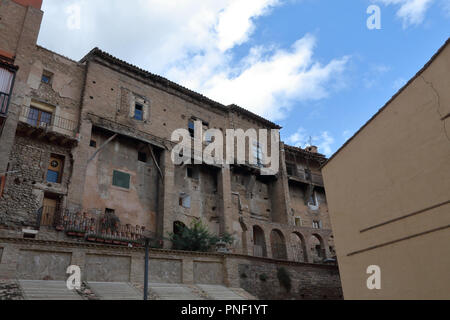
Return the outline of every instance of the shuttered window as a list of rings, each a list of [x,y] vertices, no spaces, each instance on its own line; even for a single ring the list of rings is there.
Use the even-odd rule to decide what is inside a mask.
[[[119,187],[126,189],[129,189],[130,187],[130,174],[119,171],[114,170],[113,173],[113,185]]]

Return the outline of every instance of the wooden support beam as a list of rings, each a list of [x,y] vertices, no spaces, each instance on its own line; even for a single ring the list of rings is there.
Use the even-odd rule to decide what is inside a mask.
[[[164,185],[164,176],[160,167],[157,161],[153,150],[153,146],[150,144],[148,144],[148,147],[150,151],[151,155],[156,167],[157,167],[159,174],[160,175],[162,184]]]
[[[99,153],[113,140],[118,136],[118,134],[114,134],[114,135],[110,137],[107,141],[102,144],[98,150],[96,150],[94,154],[88,159],[87,164],[89,164],[97,155]]]

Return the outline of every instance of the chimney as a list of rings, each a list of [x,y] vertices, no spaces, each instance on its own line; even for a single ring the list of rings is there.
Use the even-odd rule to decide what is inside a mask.
[[[316,146],[308,146],[307,148],[306,146],[306,151],[313,153],[318,153],[318,147]]]
[[[30,6],[40,10],[41,9],[43,0],[12,0],[15,2],[26,7]]]

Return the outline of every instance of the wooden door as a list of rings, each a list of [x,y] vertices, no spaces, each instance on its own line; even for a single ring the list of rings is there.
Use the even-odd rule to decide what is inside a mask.
[[[52,226],[54,221],[54,218],[57,207],[57,200],[55,199],[44,197],[43,202],[43,208],[41,222],[41,226]]]

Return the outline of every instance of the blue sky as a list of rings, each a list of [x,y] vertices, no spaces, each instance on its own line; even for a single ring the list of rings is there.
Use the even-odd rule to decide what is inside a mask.
[[[311,140],[321,152],[330,156],[378,110],[421,68],[450,36],[450,0],[355,0],[347,1],[325,0],[186,0],[182,1],[142,0],[121,1],[117,0],[44,0],[44,19],[38,44],[77,60],[96,46],[122,59],[188,87],[224,104],[235,103],[282,125],[282,139],[288,143],[303,147]],[[381,16],[381,29],[368,30],[366,22],[370,15],[366,13],[368,6],[379,5]]]

